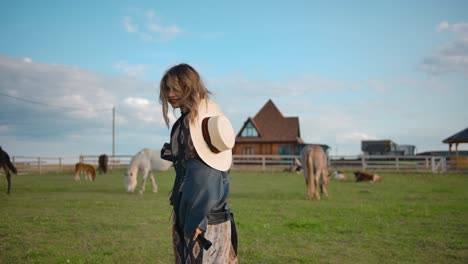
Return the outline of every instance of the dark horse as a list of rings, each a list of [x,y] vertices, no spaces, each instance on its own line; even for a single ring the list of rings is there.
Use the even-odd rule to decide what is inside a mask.
[[[12,163],[8,154],[0,147],[0,167],[2,168],[6,175],[8,183],[8,187],[7,191],[8,195],[10,193],[11,183],[11,176],[10,171],[14,173],[15,174],[17,174],[17,170]]]
[[[99,174],[105,173],[104,174],[108,173],[107,172],[108,164],[108,156],[105,154],[103,154],[99,156],[98,162],[99,166],[98,168]]]

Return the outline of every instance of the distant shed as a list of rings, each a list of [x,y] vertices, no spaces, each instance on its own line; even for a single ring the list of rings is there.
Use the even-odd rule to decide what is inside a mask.
[[[456,166],[468,166],[468,159],[459,155],[459,151],[458,148],[459,144],[464,143],[468,143],[468,127],[463,130],[449,137],[442,141],[444,143],[449,144],[449,155],[450,159],[452,159],[456,160]],[[455,145],[455,155],[453,155],[452,149],[452,145]]]
[[[362,141],[361,142],[361,149],[364,155],[387,155],[394,154],[397,150],[397,144],[390,140],[364,140]]]

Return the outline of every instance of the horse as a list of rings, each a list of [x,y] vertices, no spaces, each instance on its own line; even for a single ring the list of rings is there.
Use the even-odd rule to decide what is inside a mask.
[[[91,165],[80,162],[75,164],[75,181],[79,181],[80,180],[80,176],[81,174],[85,174],[85,180],[95,181],[96,176],[96,172],[94,167]]]
[[[99,174],[105,173],[104,174],[108,173],[107,172],[108,164],[108,156],[105,154],[103,154],[99,156],[98,162],[99,166],[98,168]]]
[[[312,195],[314,194],[316,199],[320,201],[319,186],[324,195],[328,197],[328,174],[327,157],[324,151],[321,146],[315,145],[307,145],[302,151],[301,155],[304,174],[305,179],[307,188],[307,199],[310,200],[312,199]],[[322,184],[320,187],[319,185],[321,179]]]
[[[381,182],[382,180],[380,176],[376,174],[373,174],[360,171],[354,171],[356,182]]]
[[[0,167],[3,168],[4,173],[5,172],[8,184],[7,190],[7,194],[11,193],[10,192],[11,186],[11,173],[9,172],[14,172],[12,173],[17,174],[17,170],[11,161],[9,156],[7,152],[5,152],[0,146]]]
[[[161,159],[160,155],[160,151],[144,148],[132,157],[132,158],[125,176],[125,186],[127,193],[133,193],[137,185],[137,174],[140,169],[143,173],[143,177],[139,192],[141,194],[143,194],[145,189],[145,184],[149,174],[153,187],[153,192],[158,192],[158,187],[154,178],[153,172],[160,171],[167,171],[171,166],[171,162]]]
[[[292,165],[289,167],[284,169],[283,171],[286,172],[295,172],[299,174],[302,172],[302,164],[298,158],[295,158],[294,161],[294,165]]]
[[[334,171],[332,175],[333,177],[333,179],[340,181],[342,181],[346,180],[347,177],[346,174],[345,174],[340,171]]]

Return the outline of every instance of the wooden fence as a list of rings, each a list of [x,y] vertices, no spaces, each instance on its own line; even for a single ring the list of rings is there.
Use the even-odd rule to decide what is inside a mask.
[[[448,167],[456,168],[448,165],[445,157],[427,156],[363,156],[329,156],[328,163],[331,170],[376,170],[399,171],[429,171],[434,173],[447,171]],[[241,169],[281,170],[285,170],[295,165],[295,159],[300,159],[300,156],[296,155],[234,155],[234,168]]]
[[[108,156],[108,165],[111,170],[115,168],[117,169],[120,168],[126,168],[130,163],[131,159],[134,155],[116,155],[114,156]],[[92,164],[98,166],[98,163],[99,155],[80,155],[79,160],[81,162]]]
[[[11,158],[12,162],[20,173],[37,172],[41,173],[52,172],[61,172],[74,170],[73,169],[77,159],[72,157],[46,157],[24,156],[12,156]]]
[[[360,156],[329,156],[329,163],[330,170],[358,170],[391,171],[410,171],[431,172],[436,173],[450,171],[457,171],[468,172],[468,164],[438,156]],[[19,172],[56,172],[73,171],[75,163],[80,161],[98,166],[98,155],[82,155],[77,157],[35,157],[13,156],[12,160]],[[299,155],[233,155],[233,170],[261,170],[265,171],[269,170],[276,171],[286,170],[295,165],[295,159],[300,159]],[[126,168],[129,164],[133,155],[118,155],[114,156],[109,156],[109,169]]]

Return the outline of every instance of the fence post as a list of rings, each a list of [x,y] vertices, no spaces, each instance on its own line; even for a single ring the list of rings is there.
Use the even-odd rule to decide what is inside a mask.
[[[400,170],[399,163],[399,158],[400,157],[396,156],[396,167],[398,172]]]
[[[432,172],[435,173],[436,173],[436,170],[435,157],[431,157],[431,164]]]
[[[365,155],[362,155],[361,157],[362,169],[365,171],[366,168]]]
[[[262,170],[265,171],[266,169],[265,155],[264,157],[263,155],[262,160]]]
[[[42,158],[38,157],[38,162],[39,174],[42,174],[42,172],[41,159]]]
[[[59,168],[60,172],[63,172],[62,165],[62,159],[63,158],[59,157]]]

